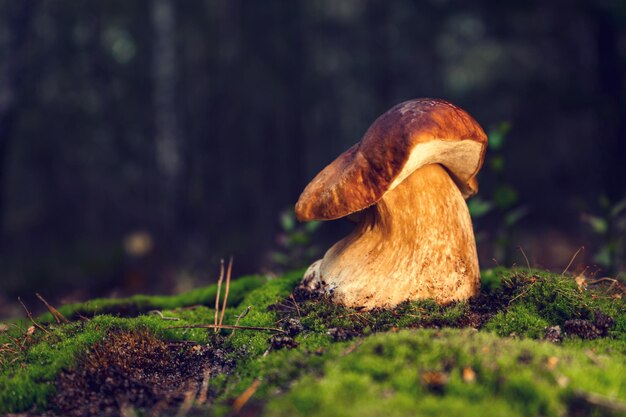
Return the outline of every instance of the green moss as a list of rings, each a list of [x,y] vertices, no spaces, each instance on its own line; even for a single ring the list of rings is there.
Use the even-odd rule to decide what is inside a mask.
[[[133,316],[155,309],[159,310],[172,309],[185,306],[200,305],[212,306],[215,300],[217,289],[216,284],[206,287],[195,289],[182,294],[166,296],[158,296],[136,295],[128,298],[110,299],[95,299],[84,303],[72,304],[60,307],[59,311],[67,317],[89,316],[110,313]],[[237,306],[249,292],[262,286],[267,279],[259,276],[248,276],[232,281],[229,296],[229,306]],[[53,318],[48,313],[42,317],[44,321],[51,322]]]
[[[598,312],[612,317],[616,321],[610,331],[613,338],[626,338],[626,310],[624,302],[603,290],[593,291],[579,288],[572,276],[554,274],[543,271],[504,270],[500,269],[501,283],[499,287],[491,286],[490,294],[496,302],[499,298],[501,305],[496,313],[484,327],[488,330],[496,331],[499,335],[504,336],[514,333],[520,336],[539,338],[543,336],[543,330],[548,326],[563,325],[569,320],[579,319],[593,321]]]
[[[487,330],[493,331],[502,336],[515,335],[522,335],[533,338],[542,338],[546,330],[550,323],[543,318],[532,305],[525,304],[516,304],[504,311],[499,312],[483,327]]]
[[[302,271],[297,271],[287,274],[280,279],[269,280],[264,286],[256,290],[250,292],[243,300],[239,310],[231,308],[226,311],[225,323],[234,323],[237,317],[247,306],[251,306],[249,313],[240,320],[240,325],[245,326],[275,327],[277,318],[275,313],[267,310],[269,306],[286,297],[290,294],[294,286],[298,283],[302,276]],[[238,331],[229,339],[231,346],[235,349],[245,348],[251,355],[261,355],[268,347],[268,334],[263,332],[254,332]]]
[[[440,306],[431,300],[404,303],[393,310],[364,312],[336,305],[327,300],[301,301],[297,303],[287,297],[301,278],[302,270],[274,279],[250,277],[233,281],[223,323],[234,324],[240,314],[250,308],[239,324],[243,326],[279,327],[289,319],[299,319],[305,330],[294,338],[299,348],[272,350],[269,341],[272,331],[221,330],[217,339],[213,330],[170,327],[214,323],[215,285],[176,296],[160,297],[137,296],[119,300],[98,300],[59,308],[67,317],[94,316],[91,320],[55,325],[50,314],[37,319],[46,322],[47,334],[38,330],[28,337],[24,336],[30,323],[22,320],[8,331],[0,334],[0,344],[18,341],[20,353],[6,358],[0,356],[0,413],[23,411],[34,404],[44,408],[47,398],[54,390],[53,381],[61,370],[72,367],[93,344],[106,338],[110,331],[144,329],[163,339],[216,343],[238,362],[232,375],[216,375],[211,378],[211,391],[219,394],[212,404],[214,415],[229,413],[228,405],[257,379],[262,381],[255,398],[267,402],[268,415],[461,415],[558,415],[563,413],[575,390],[604,394],[612,398],[625,399],[623,377],[626,348],[626,314],[624,302],[604,290],[580,290],[572,278],[539,271],[498,269],[483,272],[483,294],[475,300]],[[593,320],[598,313],[610,315],[615,321],[606,338],[589,341],[569,337],[559,346],[529,339],[542,339],[546,326],[561,325],[572,319]],[[429,387],[423,380],[424,373],[430,371],[445,375],[448,381],[439,388]],[[462,371],[467,366],[477,374],[473,384],[463,380]],[[159,309],[164,316],[179,319],[171,321],[145,313],[153,309]],[[468,326],[481,327],[481,331],[444,329],[450,327],[462,328]],[[548,357],[560,358],[552,370],[547,365]],[[343,331],[344,337],[332,336],[334,328]],[[404,327],[418,330],[396,332]]]
[[[328,351],[321,370],[301,377],[284,396],[270,398],[264,415],[279,416],[303,415],[312,416],[422,416],[476,415],[481,416],[520,416],[533,415],[556,416],[565,413],[568,398],[577,390],[601,394],[615,398],[626,399],[626,387],[623,383],[626,362],[623,357],[602,356],[603,366],[598,368],[580,349],[566,348],[530,340],[502,339],[492,334],[467,330],[437,330],[402,331],[398,333],[373,335],[356,344],[351,354],[345,354],[346,346],[335,346]],[[442,387],[429,386],[424,377],[428,372],[440,374],[446,381]],[[470,368],[476,375],[474,381],[462,377],[464,368]]]
[[[322,301],[300,304],[300,312],[307,331],[296,338],[301,347],[290,351],[279,351],[243,364],[223,386],[224,394],[217,400],[223,402],[240,394],[256,379],[264,381],[255,396],[269,399],[267,415],[414,415],[417,409],[419,415],[482,415],[487,408],[490,415],[560,415],[565,409],[574,389],[593,388],[595,382],[587,383],[584,379],[585,372],[596,365],[583,353],[587,348],[609,356],[624,352],[624,344],[615,338],[590,341],[567,339],[564,347],[529,340],[505,339],[484,332],[447,330],[439,333],[423,330],[402,337],[387,333],[339,343],[333,341],[326,333],[336,327],[368,334],[402,327],[459,326],[467,322],[467,315],[473,307],[466,303],[457,303],[442,307],[429,300],[403,304],[393,311],[360,312]],[[499,309],[484,329],[508,336],[512,333],[531,338],[542,338],[546,327],[573,318],[592,318],[596,309],[607,313],[624,314],[621,301],[579,292],[571,278],[542,273],[536,274],[500,270],[501,283],[486,290]],[[451,376],[443,394],[426,392],[418,377],[418,369],[444,370]],[[604,379],[604,389],[589,389],[623,399],[623,391],[616,395],[614,388],[620,385],[619,375],[624,369],[623,359],[606,356],[615,366],[609,376],[596,371],[590,381]],[[561,374],[547,369],[547,359],[550,355],[568,363],[569,368]],[[460,377],[464,364],[469,364],[478,376],[475,384],[464,383]],[[372,348],[360,355],[364,345]],[[558,303],[554,307],[542,297]],[[276,393],[287,391],[287,395],[276,397]],[[399,361],[390,366],[390,359]]]
[[[108,332],[114,330],[134,330],[145,329],[164,339],[175,340],[193,340],[207,343],[209,334],[205,329],[171,329],[169,327],[213,323],[215,310],[201,305],[215,303],[216,285],[173,296],[136,296],[125,299],[101,299],[60,307],[60,311],[67,317],[79,315],[94,315],[92,320],[75,322],[65,325],[48,325],[48,334],[38,330],[31,336],[24,338],[29,322],[19,321],[5,334],[0,333],[0,344],[15,345],[14,340],[22,341],[23,354],[13,357],[4,354],[0,366],[0,413],[23,411],[33,405],[44,406],[47,398],[54,391],[53,380],[61,370],[71,367],[90,346],[106,337]],[[229,295],[230,316],[244,298],[249,299],[266,279],[254,276],[241,278],[232,282]],[[142,315],[132,318],[122,318],[109,315],[96,315],[101,311],[115,311],[116,307],[123,313],[137,314],[159,308],[165,316],[179,319],[175,321],[163,320],[157,315]],[[271,288],[293,285],[286,280],[275,280],[263,287],[265,297],[271,297]],[[53,317],[48,313],[36,320],[41,323],[52,323]],[[196,305],[195,309],[183,309],[179,308]]]

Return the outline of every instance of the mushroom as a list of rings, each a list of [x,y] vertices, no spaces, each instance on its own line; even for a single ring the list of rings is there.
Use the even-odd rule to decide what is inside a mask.
[[[369,128],[360,142],[348,149],[316,176],[303,191],[295,207],[296,217],[302,221],[339,219],[346,216],[357,223],[354,231],[329,249],[323,258],[312,264],[305,273],[302,284],[307,288],[324,291],[337,303],[352,307],[366,309],[394,307],[403,301],[430,298],[441,304],[471,298],[478,290],[480,273],[471,219],[464,199],[474,195],[478,189],[476,175],[482,165],[487,144],[487,136],[477,122],[465,111],[446,101],[438,99],[415,99],[397,105],[378,118]]]

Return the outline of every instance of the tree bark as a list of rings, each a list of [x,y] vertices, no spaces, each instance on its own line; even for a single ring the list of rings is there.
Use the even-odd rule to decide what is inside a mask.
[[[8,154],[10,150],[11,138],[19,116],[21,93],[23,78],[22,74],[25,67],[23,51],[28,38],[30,25],[36,2],[32,0],[21,0],[16,3],[7,19],[8,31],[8,38],[4,49],[5,53],[0,64],[0,173],[0,225],[3,225],[6,209],[6,199],[5,192]]]
[[[172,0],[152,0],[152,18],[155,40],[153,55],[155,145],[157,166],[164,181],[162,206],[163,224],[166,234],[169,234],[177,219],[176,212],[177,203],[180,196],[180,177],[182,162],[182,137],[178,120],[176,100],[177,81],[178,73],[176,51],[176,16]]]

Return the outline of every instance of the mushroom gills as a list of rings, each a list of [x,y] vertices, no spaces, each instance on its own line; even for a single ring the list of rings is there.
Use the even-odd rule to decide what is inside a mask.
[[[479,281],[479,268],[473,231],[468,209],[460,190],[444,168],[438,164],[430,164],[417,169],[393,189],[389,191],[374,205],[364,210],[354,231],[329,249],[323,258],[311,265],[304,276],[303,284],[311,289],[322,290],[330,294],[334,301],[352,307],[361,307],[368,309],[379,307],[393,307],[406,300],[432,298],[441,304],[469,298],[477,292]]]

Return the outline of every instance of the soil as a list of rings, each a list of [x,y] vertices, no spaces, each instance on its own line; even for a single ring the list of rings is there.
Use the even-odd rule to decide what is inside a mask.
[[[49,404],[52,411],[45,413],[45,417],[68,416],[113,416],[124,415],[124,410],[140,409],[148,411],[147,415],[160,415],[167,412],[175,412],[186,397],[210,399],[215,393],[201,391],[206,390],[206,380],[213,375],[230,373],[236,364],[219,346],[198,345],[193,343],[169,342],[160,340],[145,332],[118,332],[111,334],[104,343],[97,344],[84,356],[73,370],[61,373],[56,382],[57,394],[52,397]]]

